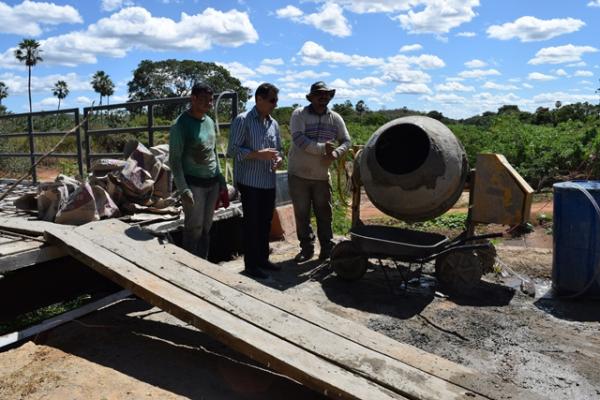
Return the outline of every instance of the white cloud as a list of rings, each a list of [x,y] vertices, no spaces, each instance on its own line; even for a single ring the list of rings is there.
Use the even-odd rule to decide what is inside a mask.
[[[422,3],[422,1],[406,0],[336,0],[336,3],[353,12],[358,14],[371,13],[389,13],[409,10],[413,5],[413,3]]]
[[[343,79],[338,78],[333,81],[330,84],[331,87],[337,90],[342,89],[348,89],[351,87],[350,84],[343,80]]]
[[[432,96],[424,96],[423,99],[430,102],[444,104],[464,104],[468,101],[465,97],[459,96],[455,94],[448,94],[442,93],[444,94],[436,94]]]
[[[383,77],[385,79],[403,83],[425,83],[430,81],[431,79],[430,75],[422,71],[418,70],[414,70],[410,69],[407,65],[399,65],[391,63],[385,65],[382,67]]]
[[[479,0],[422,0],[408,3],[414,6],[424,4],[424,9],[415,12],[412,8],[406,13],[393,18],[400,21],[402,28],[412,33],[431,33],[440,35],[447,33],[452,29],[472,20],[476,15],[473,9],[479,5]]]
[[[563,69],[559,69],[555,71],[555,74],[558,76],[564,77],[568,76],[568,73]]]
[[[522,86],[526,88],[530,89],[534,88],[534,86],[530,84],[526,83],[523,83]]]
[[[318,72],[311,70],[306,70],[299,72],[291,72],[286,76],[278,79],[278,81],[283,82],[294,82],[302,80],[307,80],[309,79],[314,80],[330,76],[330,72]]]
[[[432,94],[431,90],[428,88],[426,84],[422,83],[403,83],[396,86],[394,92],[398,94]]]
[[[462,84],[462,83],[455,81],[450,81],[445,83],[436,85],[436,90],[440,92],[453,92],[457,91],[462,92],[468,92],[473,91],[476,89],[472,86],[467,86]]]
[[[101,3],[101,10],[110,12],[118,9],[124,6],[132,6],[134,2],[127,0],[102,0]]]
[[[353,67],[364,67],[380,65],[384,63],[383,59],[356,55],[348,55],[340,52],[330,51],[327,50],[315,42],[306,41],[298,53],[301,57],[304,64],[311,65],[317,65],[323,62],[336,63],[342,64]]]
[[[583,67],[587,66],[586,62],[582,61],[579,61],[581,62],[567,64],[566,67]]]
[[[232,75],[240,79],[246,79],[255,76],[256,72],[252,69],[236,61],[237,62],[225,63],[217,62],[218,65],[222,66],[228,70]]]
[[[97,56],[123,57],[134,48],[149,49],[154,51],[173,50],[203,51],[209,49],[214,45],[237,47],[247,43],[253,43],[258,40],[258,36],[246,13],[235,10],[224,12],[208,8],[200,14],[190,15],[182,12],[180,21],[164,18],[153,17],[148,11],[140,7],[133,7],[123,9],[107,18],[103,18],[88,27],[86,31],[73,32],[40,41],[45,64],[54,64],[74,66],[84,63],[97,63]],[[0,66],[14,64],[13,49],[9,49],[0,56]]]
[[[600,0],[593,0],[589,2],[587,4],[588,7],[600,7]]]
[[[501,91],[518,90],[518,87],[514,85],[508,84],[498,84],[494,82],[488,81],[482,86],[482,87],[486,89],[501,90]]]
[[[555,76],[545,74],[537,72],[533,72],[528,74],[528,79],[530,80],[547,81],[557,79]]]
[[[12,7],[0,1],[0,32],[20,35],[33,36],[37,36],[42,33],[44,25],[57,25],[65,23],[82,23],[83,19],[75,8],[69,5],[64,6],[60,6],[53,3],[39,2],[35,2],[26,0],[19,4]]]
[[[274,75],[282,73],[280,72],[275,68],[273,66],[267,65],[260,65],[257,69],[256,67],[256,72],[257,72],[262,75]]]
[[[417,51],[422,49],[423,48],[422,45],[418,44],[414,44],[410,45],[405,45],[401,47],[400,52],[404,52]]]
[[[64,80],[67,84],[71,92],[78,90],[91,90],[90,80],[75,73],[70,73],[66,74],[53,74],[44,76],[32,75],[31,82],[31,88],[34,93],[46,93],[50,94],[55,84],[58,80]],[[13,95],[27,94],[28,88],[28,79],[26,75],[22,76],[11,73],[0,74],[0,80],[6,83],[9,88],[9,92]]]
[[[472,69],[474,70],[463,71],[459,73],[459,77],[466,78],[476,78],[476,79],[484,77],[484,76],[501,75],[501,73],[495,69],[489,69],[485,70],[479,69]]]
[[[521,42],[540,41],[545,40],[568,33],[574,32],[583,27],[585,23],[578,19],[569,18],[557,19],[543,20],[530,16],[525,16],[519,18],[513,22],[506,23],[502,25],[496,25],[490,26],[487,30],[488,37],[503,40],[509,40],[517,37]]]
[[[272,59],[268,58],[264,58],[261,63],[265,65],[273,65],[277,66],[285,64],[284,63],[283,59],[279,58]]]
[[[86,96],[79,96],[76,98],[76,102],[79,104],[86,105],[86,106],[91,105],[94,100]]]
[[[474,59],[464,63],[464,65],[468,68],[481,68],[486,66],[488,64],[483,61],[478,59]]]
[[[381,86],[385,85],[385,81],[377,77],[366,77],[364,78],[353,78],[349,79],[349,83],[354,86],[362,86],[366,87]]]
[[[592,71],[582,70],[577,70],[574,74],[574,76],[579,77],[589,77],[594,76],[594,73]]]
[[[563,45],[563,46],[543,48],[536,53],[535,57],[528,61],[528,64],[538,65],[541,64],[553,64],[577,62],[581,61],[582,54],[596,52],[599,50],[590,46],[575,46],[571,44]]]
[[[299,17],[303,15],[303,11],[294,6],[290,5],[286,6],[286,7],[276,10],[276,13],[277,17],[282,18],[289,18],[287,19],[295,18]]]
[[[423,54],[418,56],[412,56],[398,55],[390,57],[387,59],[389,63],[393,63],[399,65],[414,65],[424,69],[432,69],[441,68],[445,66],[444,61],[435,55]]]
[[[476,33],[472,32],[460,32],[456,34],[456,36],[461,37],[466,37],[468,38],[477,36],[476,35]]]
[[[572,103],[581,102],[587,101],[591,103],[597,101],[597,95],[591,94],[583,94],[560,92],[550,92],[546,93],[542,93],[535,95],[532,99],[533,102],[538,105],[554,106],[554,105],[557,100],[561,101],[563,105]]]
[[[343,14],[343,8],[334,3],[325,3],[318,12],[310,14],[305,14],[299,9],[293,6],[288,5],[287,7],[277,10],[276,15],[280,18],[284,18],[289,19],[295,22],[310,25],[317,29],[338,37],[346,37],[351,35],[352,31],[350,26],[347,20]]]

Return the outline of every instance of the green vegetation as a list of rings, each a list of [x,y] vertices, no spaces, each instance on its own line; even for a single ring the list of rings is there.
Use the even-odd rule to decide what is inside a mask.
[[[80,296],[75,299],[50,305],[21,315],[15,319],[4,323],[0,323],[0,335],[21,330],[25,328],[36,324],[53,317],[80,307],[87,303],[91,300],[91,296],[86,294]]]

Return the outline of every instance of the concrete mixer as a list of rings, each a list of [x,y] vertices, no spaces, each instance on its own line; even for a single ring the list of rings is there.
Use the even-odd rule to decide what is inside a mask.
[[[466,290],[476,285],[483,274],[491,270],[494,264],[495,250],[489,239],[503,234],[474,235],[476,224],[518,225],[528,221],[533,191],[501,154],[478,154],[475,170],[470,170],[463,146],[449,128],[437,120],[422,116],[411,116],[394,120],[380,127],[355,157],[352,176],[353,195],[352,200],[352,226],[349,239],[338,243],[331,252],[330,264],[340,278],[350,280],[360,279],[368,269],[368,258],[389,259],[398,266],[402,264],[417,265],[420,272],[424,264],[435,260],[435,272],[439,283],[450,290]],[[469,207],[464,231],[454,239],[439,234],[379,225],[365,225],[360,219],[360,201],[363,188],[372,204],[385,214],[406,222],[419,222],[440,216],[451,208],[465,190],[469,190]]]

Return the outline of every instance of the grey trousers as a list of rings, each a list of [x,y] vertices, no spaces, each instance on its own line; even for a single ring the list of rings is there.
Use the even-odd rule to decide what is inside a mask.
[[[219,184],[218,182],[208,187],[190,186],[194,199],[194,204],[191,208],[184,205],[184,218],[183,245],[184,249],[197,256],[205,259],[208,257],[209,245],[209,234],[212,224],[215,206],[219,193]]]
[[[290,174],[288,178],[289,193],[293,204],[295,219],[297,236],[299,240],[302,251],[310,253],[314,252],[314,242],[315,238],[310,221],[311,215],[311,209],[313,209],[316,218],[317,228],[317,234],[322,251],[329,251],[333,247],[331,187],[329,181],[304,179]]]

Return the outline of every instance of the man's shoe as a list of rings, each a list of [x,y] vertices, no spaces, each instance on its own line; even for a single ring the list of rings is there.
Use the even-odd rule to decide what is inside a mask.
[[[312,252],[301,251],[301,252],[297,254],[294,258],[294,261],[298,263],[301,263],[309,260],[313,258],[314,253]]]
[[[328,249],[326,250],[321,250],[318,259],[320,261],[325,261],[325,260],[330,258],[331,250],[332,249]]]
[[[269,279],[270,277],[268,274],[257,268],[252,268],[250,269],[246,268],[242,273],[252,278],[263,280]]]
[[[275,264],[269,261],[267,261],[267,262],[261,265],[261,268],[268,270],[275,271],[279,271],[282,269],[281,265]]]

